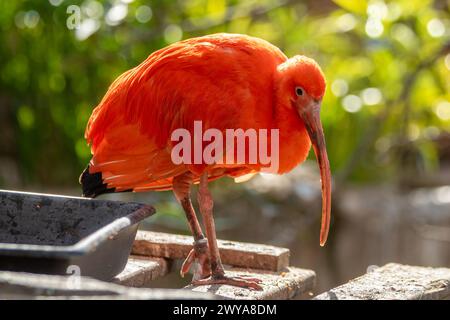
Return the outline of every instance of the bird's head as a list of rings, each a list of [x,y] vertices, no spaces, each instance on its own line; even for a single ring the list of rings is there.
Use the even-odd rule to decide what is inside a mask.
[[[294,56],[278,66],[277,70],[276,87],[276,93],[278,101],[284,106],[295,110],[295,114],[304,125],[311,141],[319,165],[322,183],[322,218],[320,238],[320,243],[323,247],[327,239],[330,221],[331,199],[331,176],[324,135],[320,119],[320,111],[322,99],[325,91],[326,84],[324,75],[319,66],[314,60],[304,56]]]

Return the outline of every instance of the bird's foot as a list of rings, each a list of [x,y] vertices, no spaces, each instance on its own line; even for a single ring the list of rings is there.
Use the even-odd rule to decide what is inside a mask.
[[[235,276],[236,277],[231,277],[224,275],[212,275],[209,277],[204,279],[194,280],[192,282],[193,285],[203,285],[222,284],[240,287],[259,291],[263,290],[259,284],[263,281],[256,278],[245,277],[241,277]]]
[[[183,278],[186,273],[188,273],[193,263],[197,261],[197,267],[194,273],[193,280],[202,279],[209,277],[211,273],[210,261],[209,256],[207,239],[203,238],[194,242],[193,247],[189,253],[187,257],[183,263],[180,272],[180,274]]]

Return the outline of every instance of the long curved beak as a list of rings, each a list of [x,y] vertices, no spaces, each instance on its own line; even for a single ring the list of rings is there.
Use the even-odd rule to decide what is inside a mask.
[[[312,144],[320,170],[322,189],[322,216],[320,236],[320,245],[324,246],[327,240],[330,224],[331,198],[331,176],[329,162],[327,154],[325,139],[320,118],[320,110],[321,102],[319,101],[313,100],[310,104],[304,108],[300,115],[303,120]]]

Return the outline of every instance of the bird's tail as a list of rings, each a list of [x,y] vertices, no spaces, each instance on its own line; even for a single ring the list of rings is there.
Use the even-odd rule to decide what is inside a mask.
[[[79,178],[79,182],[82,186],[82,196],[85,197],[94,198],[101,194],[107,193],[111,193],[115,192],[115,188],[107,188],[107,184],[103,183],[102,174],[101,172],[91,173],[89,171],[89,164],[81,174]]]

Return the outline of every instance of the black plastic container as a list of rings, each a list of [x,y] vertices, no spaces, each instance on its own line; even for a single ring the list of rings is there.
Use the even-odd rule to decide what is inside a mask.
[[[80,271],[82,276],[88,276],[102,280],[110,280],[124,269],[140,222],[154,213],[154,208],[148,205],[71,197],[0,190],[0,270],[63,275],[76,273]]]

